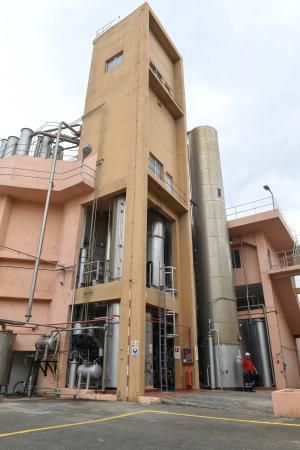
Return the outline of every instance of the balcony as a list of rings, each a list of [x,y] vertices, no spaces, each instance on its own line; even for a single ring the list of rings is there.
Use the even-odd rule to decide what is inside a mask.
[[[173,178],[170,178],[166,173],[161,170],[157,170],[157,168],[153,165],[153,161],[150,156],[148,160],[149,178],[149,187],[157,194],[166,201],[172,206],[179,212],[186,212],[187,208],[187,196],[186,192],[182,189],[174,182]]]
[[[270,271],[270,276],[278,278],[300,275],[300,247],[298,246],[291,250],[286,250],[273,254],[269,257]]]
[[[169,111],[175,119],[177,119],[183,116],[183,107],[175,96],[174,92],[172,90],[168,84],[164,79],[154,64],[150,60],[149,69],[149,84],[151,88]]]
[[[43,201],[48,187],[50,173],[52,163],[52,159],[45,159],[28,156],[12,156],[5,159],[0,159],[0,194],[8,195],[25,200]],[[65,201],[74,196],[92,192],[95,185],[95,158],[91,157],[83,161],[70,161],[58,160],[56,163],[56,169],[54,177],[54,183],[52,195],[52,201],[60,203]]]

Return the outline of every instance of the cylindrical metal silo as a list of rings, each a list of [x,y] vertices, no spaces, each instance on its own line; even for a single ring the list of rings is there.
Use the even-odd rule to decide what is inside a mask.
[[[35,144],[34,153],[34,157],[39,157],[41,149],[43,138],[42,136],[37,136],[37,139]]]
[[[116,388],[118,384],[118,369],[119,353],[119,349],[120,317],[119,319],[120,311],[120,305],[117,301],[113,303],[109,303],[108,308],[108,316],[113,319],[109,323],[109,327],[107,336],[106,355],[105,380],[106,387],[111,388]]]
[[[215,376],[217,387],[225,387],[232,388],[242,386],[242,374],[237,362],[240,348],[238,339],[239,331],[237,319],[236,302],[234,293],[230,253],[221,168],[216,130],[211,127],[204,126],[193,129],[189,134],[191,187],[192,191],[193,219],[193,235],[194,243],[197,286],[199,348],[202,353],[201,357],[203,378],[205,378],[210,361],[214,358]],[[210,355],[208,343],[208,336],[214,335],[214,355]]]
[[[0,157],[1,159],[4,155],[5,150],[7,143],[7,139],[1,139],[0,142]]]
[[[23,128],[21,129],[21,133],[16,149],[15,154],[21,156],[28,155],[29,152],[32,139],[32,135],[33,131],[31,129],[27,128]]]
[[[7,142],[3,155],[3,158],[5,158],[13,155],[15,152],[19,138],[15,136],[9,136]]]
[[[261,318],[262,319],[254,319],[253,324],[255,328],[253,339],[255,348],[257,368],[260,374],[262,383],[264,387],[272,387],[272,375],[270,354],[269,350],[267,333],[266,328],[265,320]]]
[[[152,314],[149,312],[146,313],[145,337],[145,386],[148,387],[153,387],[153,331]]]
[[[110,277],[112,280],[117,279],[122,277],[123,254],[124,238],[125,212],[125,195],[120,195],[113,200],[112,215],[111,225],[110,240]]]
[[[40,151],[38,156],[42,158],[49,158],[51,149],[50,150],[51,137],[47,136],[43,136],[42,142],[40,147]]]
[[[148,218],[148,222],[147,257],[147,263],[151,263],[151,268],[150,285],[157,287],[163,286],[164,282],[161,269],[165,266],[165,221],[163,217],[159,214],[154,211],[149,211]]]
[[[12,358],[13,336],[13,332],[10,330],[0,331],[0,386],[7,386],[9,382],[11,364]]]

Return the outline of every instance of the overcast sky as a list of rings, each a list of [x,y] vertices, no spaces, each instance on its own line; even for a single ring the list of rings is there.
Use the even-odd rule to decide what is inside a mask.
[[[218,132],[227,207],[265,197],[268,193],[261,188],[265,183],[271,187],[292,228],[300,232],[300,43],[300,0],[153,0],[150,4],[184,58],[188,129],[204,124],[214,126]],[[22,127],[37,128],[46,121],[73,120],[82,115],[92,50],[92,43],[96,30],[118,16],[124,17],[142,3],[135,0],[1,0],[0,44],[0,137],[18,134]]]

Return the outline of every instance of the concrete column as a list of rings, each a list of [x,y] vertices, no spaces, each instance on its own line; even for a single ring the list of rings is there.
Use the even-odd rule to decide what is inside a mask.
[[[126,223],[125,221],[123,292],[120,311],[120,355],[118,391],[117,393],[118,399],[136,401],[139,395],[143,395],[145,381],[144,377],[145,365],[144,349],[145,345],[146,292],[146,247],[147,225],[147,158],[148,154],[147,141],[148,125],[147,121],[148,99],[148,66],[143,63],[149,59],[148,52],[148,14],[147,9],[141,8],[136,18],[136,28],[138,32],[138,42],[136,54],[136,61],[138,69],[135,75],[134,86],[136,90],[135,113],[134,111],[135,125],[132,137],[132,149],[129,158],[129,164],[126,197]],[[136,356],[131,355],[131,347],[132,341],[136,341],[138,348],[138,352]]]
[[[8,226],[10,215],[12,208],[13,201],[11,197],[7,195],[1,195],[0,198],[0,243],[4,243],[5,239],[6,231]]]
[[[283,358],[281,341],[276,309],[276,297],[273,289],[272,282],[269,275],[269,264],[267,254],[267,246],[264,233],[258,231],[255,235],[257,246],[257,251],[259,264],[261,275],[261,279],[265,302],[267,317],[267,321],[269,330],[270,340],[275,377],[276,388],[280,390],[287,388],[283,363]]]

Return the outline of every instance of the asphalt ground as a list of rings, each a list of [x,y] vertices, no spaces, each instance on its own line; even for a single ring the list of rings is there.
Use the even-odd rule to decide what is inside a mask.
[[[126,449],[130,450],[147,449],[176,449],[269,450],[287,450],[300,449],[300,419],[275,418],[272,414],[262,411],[255,417],[244,409],[225,410],[167,404],[163,405],[144,406],[133,403],[84,401],[74,400],[29,400],[9,401],[0,402],[0,449],[11,450],[84,449]]]

